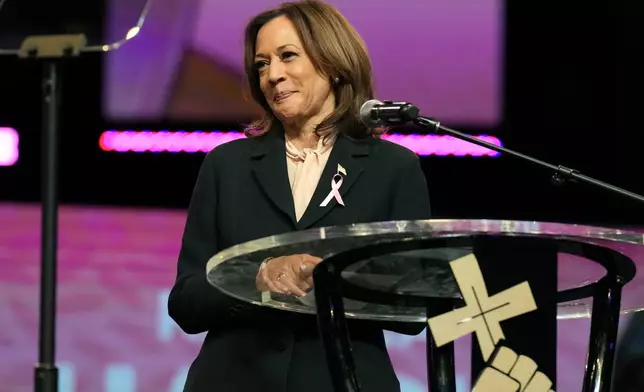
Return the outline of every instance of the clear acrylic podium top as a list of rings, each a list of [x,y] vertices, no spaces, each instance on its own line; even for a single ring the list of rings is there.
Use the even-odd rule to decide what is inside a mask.
[[[384,241],[428,238],[445,238],[478,234],[493,235],[546,237],[571,240],[599,245],[618,251],[632,260],[637,268],[635,278],[623,288],[621,313],[628,313],[644,310],[644,234],[616,229],[552,223],[484,220],[425,220],[385,222],[312,229],[263,238],[232,247],[213,256],[207,264],[207,278],[210,283],[226,294],[255,305],[302,313],[315,314],[314,291],[301,298],[255,290],[255,277],[261,261],[267,257],[303,253],[325,258],[344,251]],[[383,292],[440,298],[460,298],[460,294],[448,263],[472,252],[468,247],[417,250],[386,255],[357,261],[342,272],[343,279],[362,287]],[[426,322],[426,308],[405,307],[370,303],[344,299],[346,317],[387,321]],[[582,257],[558,253],[558,291],[575,288],[596,282],[607,272],[600,264]],[[559,304],[558,317],[561,319],[591,317],[592,297]]]

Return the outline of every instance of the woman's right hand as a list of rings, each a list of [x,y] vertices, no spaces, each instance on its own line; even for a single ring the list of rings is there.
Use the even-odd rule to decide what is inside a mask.
[[[270,291],[285,294],[292,294],[298,296],[303,296],[313,287],[312,277],[313,269],[323,259],[306,254],[297,254],[293,255],[272,258],[265,262],[258,272],[256,279],[256,286],[259,291]]]

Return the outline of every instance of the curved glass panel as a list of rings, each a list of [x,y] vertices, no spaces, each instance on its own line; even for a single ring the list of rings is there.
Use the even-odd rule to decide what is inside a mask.
[[[255,275],[262,260],[266,257],[299,253],[307,253],[323,258],[351,249],[382,241],[422,238],[444,238],[476,234],[531,236],[567,239],[598,245],[616,250],[632,259],[638,271],[634,279],[623,288],[622,313],[630,313],[644,309],[644,236],[640,233],[616,229],[551,223],[489,220],[426,220],[422,221],[397,221],[314,229],[267,237],[235,246],[212,256],[207,265],[207,276],[210,283],[229,295],[253,304],[304,313],[315,313],[314,291],[302,298],[255,291]],[[386,292],[411,294],[430,297],[460,297],[448,263],[471,252],[469,248],[433,249],[399,253],[359,261],[342,272],[344,278],[358,285]],[[583,286],[598,281],[605,273],[604,268],[595,262],[578,256],[559,253],[558,286],[562,290]],[[354,318],[424,322],[426,318],[424,308],[396,307],[345,299],[347,316]],[[589,317],[591,313],[592,298],[559,304],[559,319]]]

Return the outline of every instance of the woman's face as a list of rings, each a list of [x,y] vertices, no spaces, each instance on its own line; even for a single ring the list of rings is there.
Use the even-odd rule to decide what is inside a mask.
[[[329,78],[318,73],[309,57],[304,50],[294,25],[287,17],[282,16],[271,20],[260,29],[257,36],[255,62],[256,69],[259,74],[260,87],[271,109],[278,119],[286,124],[290,123],[303,125],[306,123],[319,124],[323,118],[331,114],[335,106],[335,99]]]

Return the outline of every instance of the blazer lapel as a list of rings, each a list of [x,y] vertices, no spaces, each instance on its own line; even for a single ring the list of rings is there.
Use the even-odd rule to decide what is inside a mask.
[[[267,196],[278,209],[291,218],[292,223],[295,225],[295,209],[288,177],[288,172],[286,160],[285,141],[281,129],[275,129],[262,136],[258,137],[255,141],[256,143],[252,151],[252,171],[259,184]]]
[[[321,206],[322,202],[326,199],[332,189],[331,185],[334,176],[338,171],[338,165],[341,165],[346,171],[339,192],[343,199],[345,196],[362,173],[363,169],[357,157],[369,155],[369,146],[367,141],[354,141],[343,136],[338,136],[332,150],[312,198],[304,214],[297,224],[298,228],[303,229],[309,228],[318,222],[334,208],[345,208],[338,203],[335,197],[324,207]]]

